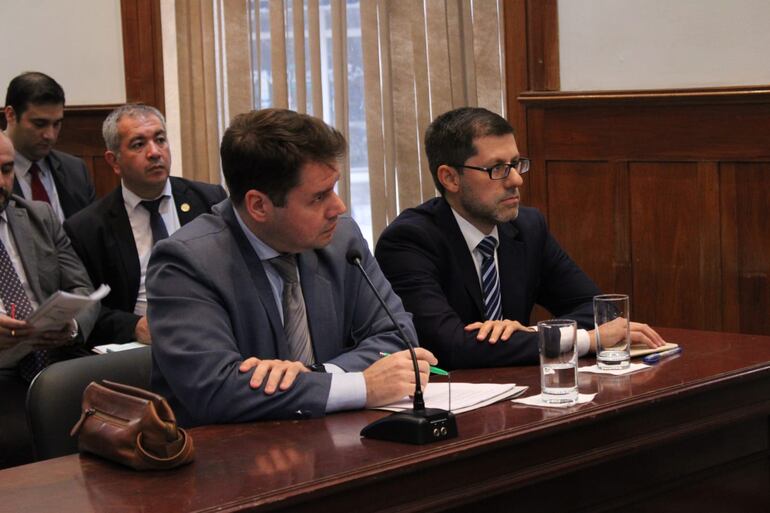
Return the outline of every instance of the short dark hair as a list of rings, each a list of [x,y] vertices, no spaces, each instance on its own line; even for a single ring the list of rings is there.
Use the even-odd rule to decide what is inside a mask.
[[[25,72],[12,79],[8,86],[6,96],[5,105],[13,108],[17,119],[21,118],[23,113],[27,110],[29,104],[43,105],[54,104],[65,104],[65,98],[64,90],[59,83],[49,76],[40,72]]]
[[[473,140],[480,137],[491,136],[500,136],[514,133],[513,128],[508,121],[499,115],[484,108],[472,107],[463,107],[445,113],[436,118],[430,125],[426,131],[425,138],[425,148],[428,159],[430,171],[436,187],[443,196],[446,192],[438,179],[437,172],[439,167],[444,164],[462,164],[477,153]],[[457,170],[462,174],[462,168]]]
[[[284,206],[288,192],[298,184],[300,170],[308,162],[332,163],[345,155],[347,144],[342,134],[319,119],[289,110],[272,108],[240,114],[234,118],[224,134],[220,149],[223,172],[232,200],[236,205],[241,205],[247,191],[254,189],[265,193],[276,206]]]

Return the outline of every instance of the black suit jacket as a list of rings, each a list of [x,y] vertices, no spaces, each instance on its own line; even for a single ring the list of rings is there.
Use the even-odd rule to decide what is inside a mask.
[[[467,368],[535,363],[538,359],[537,337],[536,333],[516,332],[508,341],[495,344],[481,343],[475,339],[476,332],[465,332],[464,325],[485,319],[480,283],[471,254],[449,205],[443,198],[435,198],[415,208],[406,210],[383,232],[377,244],[375,255],[383,271],[404,303],[405,309],[413,314],[420,344],[435,353],[442,366],[450,368]],[[555,316],[576,319],[580,327],[593,328],[592,297],[600,292],[593,282],[560,247],[548,230],[542,214],[533,208],[521,207],[517,220],[499,225],[498,265],[501,288],[503,317],[528,325],[533,305],[540,304]]]
[[[67,219],[96,200],[95,191],[91,176],[83,160],[66,153],[52,150],[46,158],[47,163],[52,172],[61,207],[65,217]],[[13,193],[19,196],[24,197],[17,178],[14,181]]]
[[[122,187],[118,186],[115,190],[66,221],[64,226],[76,251],[83,261],[94,284],[107,283],[111,288],[111,292],[102,302],[102,310],[88,343],[92,346],[107,343],[121,343],[134,340],[134,329],[140,317],[133,313],[138,293],[141,273],[138,254],[122,194]],[[171,187],[180,223],[184,225],[199,215],[210,212],[212,206],[226,198],[225,190],[220,186],[171,177]]]

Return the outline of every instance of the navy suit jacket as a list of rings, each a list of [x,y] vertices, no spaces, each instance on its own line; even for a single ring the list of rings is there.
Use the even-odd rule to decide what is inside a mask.
[[[127,342],[135,339],[134,330],[140,316],[133,313],[137,298],[141,274],[138,253],[122,195],[122,185],[65,222],[64,226],[77,253],[83,261],[94,284],[107,283],[112,291],[102,301],[102,309],[98,320],[89,340],[90,345]],[[171,177],[171,187],[180,223],[182,227],[199,215],[210,212],[212,206],[226,198],[225,190],[220,186]]]
[[[58,218],[49,204],[37,201],[28,201],[14,194],[6,210],[10,234],[13,238],[35,301],[39,304],[59,290],[81,295],[89,295],[93,290],[91,283],[81,261],[73,250]],[[89,334],[94,324],[98,311],[98,306],[86,310],[76,317],[79,329],[79,333],[76,344],[51,351],[50,355],[54,361],[87,354],[81,343]]]
[[[153,342],[152,389],[168,398],[181,425],[242,422],[260,419],[317,417],[324,414],[331,382],[331,374],[315,372],[299,374],[291,389],[267,396],[261,389],[250,389],[249,382],[252,372],[240,373],[237,368],[246,358],[254,356],[263,359],[291,359],[277,304],[262,263],[237,222],[230,199],[214,207],[214,214],[203,215],[156,245],[148,267],[148,316]],[[353,247],[361,252],[363,266],[408,336],[415,337],[411,318],[381,272],[355,222],[350,217],[340,217],[332,241],[325,248],[306,251],[298,255],[298,265],[316,363],[330,363],[350,372],[363,371],[380,357],[380,352],[395,352],[404,348],[396,330],[358,270],[346,261],[346,252]]]
[[[66,219],[92,203],[96,199],[95,191],[91,176],[83,160],[66,153],[52,150],[46,158],[48,165],[51,170],[62,210]],[[16,195],[24,197],[17,178],[15,178],[13,191]]]
[[[412,313],[421,345],[432,351],[441,365],[450,368],[471,368],[535,363],[538,359],[537,334],[517,331],[508,341],[491,344],[475,340],[476,332],[465,332],[464,325],[485,319],[480,283],[472,256],[449,205],[443,198],[434,198],[415,208],[402,212],[378,239],[375,255],[384,273],[403,302],[406,310]],[[543,216],[536,209],[521,207],[516,220],[498,225],[499,243],[497,250],[503,317],[528,325],[533,305],[540,304],[555,316],[576,319],[580,327],[592,328],[592,297],[600,292],[593,282],[560,247],[548,230]]]

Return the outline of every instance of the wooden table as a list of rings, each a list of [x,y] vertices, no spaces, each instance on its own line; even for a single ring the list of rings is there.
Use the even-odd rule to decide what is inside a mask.
[[[668,329],[659,330],[666,338],[684,346],[684,354],[666,359],[649,370],[621,377],[580,374],[580,392],[599,392],[593,402],[568,409],[539,409],[503,402],[458,416],[459,438],[422,447],[360,439],[360,428],[384,413],[371,411],[334,414],[322,419],[202,427],[192,430],[198,457],[192,465],[172,471],[138,473],[91,456],[74,455],[0,471],[0,511],[112,512],[131,511],[296,511],[361,513],[368,511],[575,511],[669,511],[672,504],[684,511],[769,511],[770,507],[770,471],[768,467],[768,420],[770,416],[770,337]],[[537,367],[517,367],[453,372],[453,381],[506,382],[529,385],[533,394],[539,391]]]

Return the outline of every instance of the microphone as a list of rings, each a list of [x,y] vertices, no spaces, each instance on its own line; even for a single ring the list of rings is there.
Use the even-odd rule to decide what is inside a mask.
[[[415,387],[413,409],[394,413],[371,423],[361,430],[361,437],[421,445],[427,443],[456,437],[458,433],[454,413],[441,409],[425,407],[422,390],[420,383],[419,369],[413,343],[407,336],[395,319],[392,312],[371,280],[361,263],[361,252],[355,248],[350,248],[345,255],[348,263],[358,268],[367,283],[395,327],[410,353],[415,374]]]

